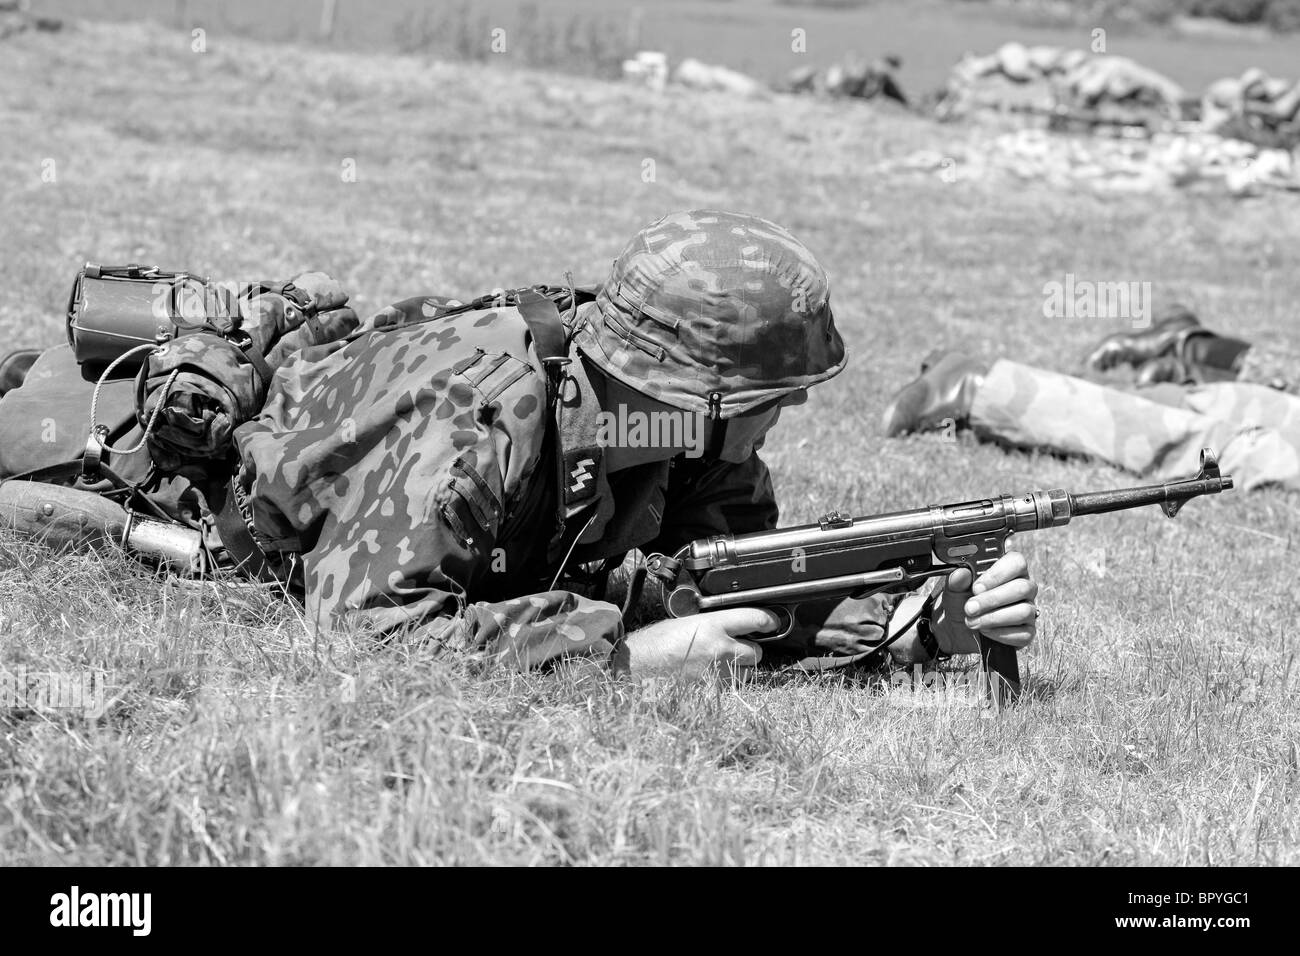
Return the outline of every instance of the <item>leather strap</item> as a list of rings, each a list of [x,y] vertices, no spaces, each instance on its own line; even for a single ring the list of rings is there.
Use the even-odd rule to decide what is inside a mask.
[[[262,388],[269,390],[274,372],[259,351],[251,346],[239,349],[254,368],[262,380]]]
[[[227,487],[222,508],[213,515],[221,542],[228,553],[235,561],[237,570],[260,581],[277,579],[266,552],[255,539],[239,506],[237,482],[233,478]]]
[[[4,481],[27,481],[49,483],[71,482],[83,476],[83,459],[71,461],[31,470],[5,478]],[[101,461],[97,464],[99,474],[110,481],[119,489],[130,489],[131,485]]]
[[[902,597],[895,605],[886,627],[886,638],[877,649],[889,646],[900,638],[915,625],[917,633],[918,642],[928,655],[927,660],[945,659],[950,655],[945,655],[940,652],[938,641],[930,629],[930,603],[935,587],[931,585],[909,593]]]
[[[563,404],[560,393],[564,374],[563,368],[570,363],[566,331],[555,303],[534,290],[526,290],[519,294],[516,307],[532,334],[534,350],[545,368],[547,377],[547,407],[552,420],[548,424],[554,435],[554,457],[556,476],[556,515],[555,528],[548,547],[549,554],[556,554],[561,547],[567,520],[565,469],[565,458],[561,442],[563,417]]]
[[[917,619],[917,628],[918,642],[927,655],[928,659],[932,661],[943,660],[950,656],[942,653],[937,639],[931,629],[929,617],[923,615]]]
[[[553,300],[532,289],[528,289],[519,294],[516,307],[532,334],[534,349],[540,360],[549,367],[553,364],[563,366],[570,362],[567,332],[557,306]]]

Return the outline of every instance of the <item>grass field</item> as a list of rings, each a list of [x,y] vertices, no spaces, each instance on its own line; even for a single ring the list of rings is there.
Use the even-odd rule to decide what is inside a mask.
[[[0,663],[34,672],[106,672],[107,714],[45,709],[0,711],[0,858],[15,864],[506,863],[1294,864],[1299,862],[1296,577],[1300,503],[1287,493],[1234,494],[1190,504],[1176,522],[1149,511],[1087,520],[1022,542],[1043,588],[1041,636],[1022,662],[1031,674],[1027,699],[997,722],[942,696],[895,692],[872,675],[768,676],[745,688],[632,687],[585,663],[546,677],[480,671],[422,648],[311,634],[287,604],[153,579],[117,556],[55,555],[11,538],[0,540]],[[597,280],[631,232],[668,210],[709,205],[753,211],[789,225],[826,263],[852,365],[787,417],[766,445],[786,523],[842,506],[859,513],[1043,487],[1090,488],[1132,483],[1110,467],[929,438],[886,442],[876,420],[885,401],[936,343],[1068,370],[1105,323],[1043,319],[1042,285],[1070,273],[1100,281],[1151,280],[1158,304],[1185,298],[1213,325],[1255,340],[1297,341],[1296,202],[1165,195],[1102,198],[1032,185],[862,173],[878,160],[924,147],[944,151],[968,132],[857,104],[652,93],[583,79],[387,55],[319,53],[209,34],[208,53],[191,53],[189,36],[150,27],[90,27],[55,36],[28,33],[0,44],[1,339],[12,346],[59,342],[61,303],[81,260],[140,261],[246,279],[324,268],[347,282],[362,312],[417,292],[469,293],[563,277]]]

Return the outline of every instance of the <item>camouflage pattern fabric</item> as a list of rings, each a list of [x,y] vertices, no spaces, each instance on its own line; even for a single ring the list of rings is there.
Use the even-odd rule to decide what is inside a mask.
[[[573,654],[607,656],[624,634],[619,610],[613,604],[551,583],[559,565],[546,554],[555,523],[556,473],[548,422],[545,372],[531,347],[528,327],[516,309],[503,306],[438,318],[452,299],[429,297],[406,300],[372,317],[346,345],[320,357],[303,356],[277,372],[264,412],[234,433],[255,529],[271,547],[302,553],[308,617],[326,628],[350,626],[377,633],[403,629],[455,649],[532,668]],[[588,495],[567,523],[563,550],[573,549],[568,568],[621,557],[630,549],[671,552],[702,535],[774,528],[778,513],[768,471],[756,454],[743,464],[681,458],[607,472],[601,455],[575,468]],[[856,652],[879,637],[897,598],[882,596],[836,610],[810,608],[792,651]],[[595,446],[595,422],[604,380],[595,363],[576,361],[563,385],[564,427],[558,452]]]
[[[1223,472],[1233,474],[1237,487],[1247,490],[1269,485],[1300,489],[1300,398],[1256,383],[1224,382],[1190,387],[1166,385],[1130,392],[1001,359],[991,367],[971,406],[971,427],[983,437],[1011,445],[1095,457],[1154,480],[1168,480],[1196,473],[1200,448],[1209,446],[1217,450]]]
[[[248,356],[238,347],[219,336],[208,333],[189,334],[159,347],[148,356],[144,401],[138,413],[142,422],[149,422],[159,401],[164,405],[148,441],[150,454],[163,470],[175,471],[191,460],[220,459],[229,450],[231,434],[237,425],[252,418],[260,410],[266,387]]]
[[[668,405],[725,419],[838,374],[846,364],[845,349],[833,322],[826,274],[808,249],[780,226],[756,217],[712,210],[698,210],[669,215],[639,232],[620,254],[596,301],[579,312],[586,324],[576,339],[577,346],[606,374]]]
[[[521,661],[532,663],[532,642],[560,639],[579,650],[619,635],[618,613],[613,609],[538,586],[537,529],[555,516],[532,487],[551,470],[543,467],[547,417],[545,373],[528,348],[528,328],[515,309],[487,310],[427,324],[443,300],[418,298],[399,303],[364,324],[366,330],[327,357],[291,363],[277,373],[263,413],[235,433],[256,531],[278,549],[302,552],[308,615],[325,627],[350,622],[378,631],[425,624],[448,640],[515,651]],[[528,580],[517,590],[503,587],[505,575]],[[497,600],[467,606],[487,594]]]
[[[142,374],[146,377],[143,400],[138,411],[140,423],[147,423],[160,400],[164,405],[148,441],[153,460],[166,471],[175,471],[188,463],[223,459],[230,451],[232,431],[254,417],[263,406],[269,384],[247,352],[263,356],[272,372],[299,351],[342,339],[356,329],[359,323],[354,311],[346,306],[348,296],[339,284],[322,273],[308,273],[293,279],[293,284],[308,294],[311,304],[305,312],[284,296],[276,293],[255,294],[256,286],[239,298],[242,328],[252,342],[243,349],[213,333],[198,333],[182,336],[150,353]]]

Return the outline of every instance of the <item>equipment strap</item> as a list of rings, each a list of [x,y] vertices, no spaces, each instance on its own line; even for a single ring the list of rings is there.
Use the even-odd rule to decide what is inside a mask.
[[[535,289],[527,289],[519,294],[515,306],[532,333],[534,350],[553,377],[558,373],[558,369],[570,363],[568,334],[555,301]]]
[[[239,571],[257,580],[268,581],[277,579],[269,561],[267,553],[256,540],[240,506],[238,479],[233,477],[227,486],[223,505],[213,516],[222,545],[234,560]]]
[[[42,467],[8,477],[4,481],[27,481],[49,483],[60,483],[66,481],[74,481],[83,476],[83,459]],[[101,462],[97,463],[99,473],[112,482],[118,490],[126,490],[134,487]]]
[[[555,302],[535,289],[529,289],[519,293],[515,306],[529,328],[533,341],[533,347],[546,372],[547,407],[550,414],[549,427],[554,429],[553,455],[556,477],[556,510],[555,527],[547,552],[554,554],[561,547],[567,520],[567,508],[565,476],[565,461],[562,446],[563,404],[561,396],[565,374],[564,369],[570,362],[566,330]]]

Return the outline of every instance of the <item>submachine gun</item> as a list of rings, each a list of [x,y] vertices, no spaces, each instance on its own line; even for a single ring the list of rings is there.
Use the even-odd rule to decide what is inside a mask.
[[[1144,486],[1080,493],[1054,489],[854,518],[843,511],[831,511],[814,524],[740,535],[716,535],[694,541],[670,557],[659,553],[649,557],[646,570],[663,583],[665,610],[673,617],[740,606],[769,608],[782,618],[781,632],[752,639],[761,642],[786,637],[794,627],[796,606],[807,601],[913,590],[925,580],[966,566],[975,577],[1003,556],[1007,539],[1013,533],[1063,526],[1076,516],[1107,513],[1156,504],[1172,519],[1189,499],[1232,489],[1233,477],[1221,474],[1213,449],[1201,450],[1199,473],[1191,478]],[[990,702],[998,710],[1019,692],[1020,678],[1015,649],[980,635],[979,642],[981,665]]]

